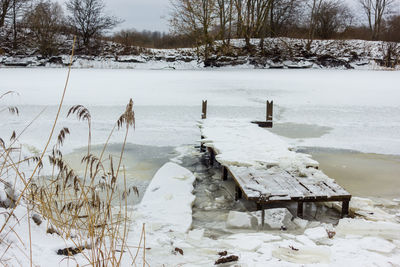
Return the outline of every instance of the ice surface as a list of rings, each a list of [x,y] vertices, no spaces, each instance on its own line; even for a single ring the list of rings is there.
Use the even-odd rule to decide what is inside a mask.
[[[336,229],[337,234],[342,236],[349,235],[371,236],[380,237],[390,240],[400,239],[400,224],[396,223],[386,222],[378,221],[380,222],[369,221],[362,219],[341,219]]]
[[[282,247],[275,249],[272,253],[273,256],[285,261],[302,264],[328,263],[330,262],[331,253],[329,248],[323,247],[318,247],[312,246],[310,247],[305,246],[297,248],[290,248]]]
[[[92,113],[94,134],[93,139],[94,143],[104,143],[109,132],[130,98],[134,98],[137,125],[135,134],[130,136],[127,141],[142,144],[167,146],[192,143],[199,139],[198,131],[195,127],[195,120],[199,118],[201,110],[200,105],[202,99],[208,99],[210,117],[241,118],[247,120],[264,120],[266,98],[275,100],[275,122],[315,125],[331,128],[330,132],[320,137],[291,139],[290,142],[297,145],[343,148],[375,153],[399,154],[400,144],[397,134],[400,130],[400,108],[398,104],[399,90],[391,85],[400,83],[400,75],[396,72],[370,71],[306,70],[199,70],[198,71],[73,69],[65,101],[66,108],[76,104],[82,104],[89,107]],[[20,131],[47,105],[47,110],[23,137],[23,142],[40,148],[44,146],[43,132],[48,133],[56,111],[54,107],[59,102],[66,75],[66,69],[0,69],[0,92],[11,90],[19,91],[19,96],[8,97],[0,103],[5,105],[16,104],[20,109],[20,117],[10,117],[4,113],[0,114],[0,136],[5,139],[11,136],[11,128]],[[86,126],[71,119],[65,119],[66,112],[61,115],[59,124],[70,126],[71,136],[66,140],[69,147],[82,147],[85,143],[80,136],[86,133]],[[117,137],[113,142],[121,139]]]
[[[201,240],[203,238],[204,234],[204,229],[194,229],[196,230],[189,231],[187,237],[188,239],[195,240]]]
[[[381,238],[371,237],[366,237],[361,239],[361,248],[366,249],[372,251],[384,253],[391,253],[396,247],[394,244],[388,241]]]
[[[298,227],[302,229],[306,228],[306,227],[308,223],[308,221],[300,218],[294,218],[293,221],[293,223],[297,225]]]
[[[304,235],[299,235],[295,237],[298,242],[300,242],[306,246],[316,246],[315,242],[313,241],[308,237]]]
[[[247,229],[256,228],[257,224],[257,220],[256,217],[255,217],[250,214],[245,212],[231,211],[230,211],[226,222],[226,226],[229,228],[238,228]]]
[[[264,228],[267,229],[273,229],[277,230],[284,229],[291,229],[296,228],[291,220],[293,217],[289,210],[285,208],[275,208],[273,209],[266,209],[265,212]],[[261,211],[258,211],[254,213],[257,217],[259,219],[259,223],[261,226]]]
[[[323,227],[315,227],[317,228],[312,228],[305,230],[304,234],[309,238],[315,241],[317,241],[328,238],[328,235],[326,229]]]

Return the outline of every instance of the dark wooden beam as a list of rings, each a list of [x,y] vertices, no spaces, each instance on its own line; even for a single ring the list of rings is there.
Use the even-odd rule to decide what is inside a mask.
[[[266,104],[266,120],[264,121],[252,121],[252,123],[258,124],[259,127],[266,128],[272,128],[273,126],[273,101],[267,101]]]
[[[237,200],[242,199],[242,191],[240,187],[236,185],[235,187],[236,191],[235,198]]]
[[[342,210],[341,214],[342,218],[348,216],[349,212],[349,202],[351,201],[347,200],[345,201],[343,201],[342,204]]]
[[[208,118],[207,117],[207,100],[203,100],[202,103],[202,114],[201,118],[204,119]]]
[[[268,122],[272,122],[273,120],[273,101],[267,101],[267,105],[266,120]]]
[[[227,180],[228,176],[228,171],[226,167],[224,166],[222,166],[222,180],[225,181]]]
[[[303,212],[304,202],[300,201],[298,203],[297,211],[297,215],[299,218],[303,218]]]

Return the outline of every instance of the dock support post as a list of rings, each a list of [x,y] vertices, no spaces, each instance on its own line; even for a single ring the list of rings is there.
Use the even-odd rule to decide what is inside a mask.
[[[236,185],[235,188],[236,189],[235,200],[238,200],[242,198],[242,192],[240,187]]]
[[[203,100],[202,103],[202,119],[206,119],[207,117],[207,100]]]
[[[345,200],[347,201],[343,201],[342,204],[342,209],[341,216],[342,218],[346,216],[348,216],[349,212],[349,204],[350,200]]]
[[[206,119],[207,115],[207,100],[203,100],[202,103],[202,113],[201,117],[202,119]],[[201,143],[200,146],[200,152],[205,152],[205,148],[203,143]],[[201,139],[204,139],[204,136],[201,136]]]
[[[257,203],[257,210],[261,210],[261,221],[262,229],[264,229],[265,221],[265,211],[264,207],[261,203]]]
[[[208,148],[209,156],[210,154],[209,162],[209,166],[213,167],[214,165],[215,156],[214,152],[212,148]]]
[[[205,152],[206,150],[204,145],[203,142],[201,142],[200,147],[200,152]],[[205,139],[204,138],[203,134],[201,137],[201,140]]]
[[[303,218],[303,202],[299,201],[298,204],[297,211],[297,215],[299,218]]]
[[[273,120],[273,101],[267,101],[267,105],[266,120],[267,122],[271,122],[272,124]],[[272,128],[272,125],[271,126]]]
[[[228,176],[228,172],[226,167],[224,166],[222,166],[222,180],[225,181],[227,180]]]
[[[261,216],[262,218],[261,219],[262,229],[264,229],[265,221],[265,211],[263,207],[262,206]]]

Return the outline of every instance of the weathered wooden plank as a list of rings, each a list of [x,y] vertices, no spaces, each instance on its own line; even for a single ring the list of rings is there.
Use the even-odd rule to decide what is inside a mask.
[[[271,203],[295,201],[298,202],[298,210],[300,217],[303,212],[302,208],[304,202],[314,202],[337,201],[343,202],[342,216],[348,215],[348,206],[351,196],[349,193],[332,180],[318,180],[311,177],[303,178],[297,177],[285,171],[271,173],[266,169],[257,169],[253,167],[228,166],[223,166],[223,179],[228,177],[228,173],[232,177],[236,184],[236,195],[237,199],[244,197],[248,200],[253,201],[261,205],[267,205]],[[218,154],[212,147],[208,147],[212,159]]]

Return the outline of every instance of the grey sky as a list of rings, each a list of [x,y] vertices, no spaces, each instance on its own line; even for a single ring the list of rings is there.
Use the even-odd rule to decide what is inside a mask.
[[[116,30],[134,28],[138,30],[147,30],[168,32],[169,25],[167,20],[169,12],[169,0],[104,0],[106,5],[106,9],[108,13],[124,20],[124,22],[117,27]],[[355,12],[356,18],[360,19],[364,17],[359,5],[358,0],[344,0]],[[400,5],[397,5],[394,11],[400,13]],[[55,0],[62,4],[68,0]]]
[[[168,12],[169,0],[104,0],[107,12],[108,13],[124,20],[124,22],[118,26],[117,30],[134,28],[138,30],[142,30],[163,31],[168,32],[169,25],[167,20],[168,16]],[[64,4],[67,0],[57,0],[60,4]]]

